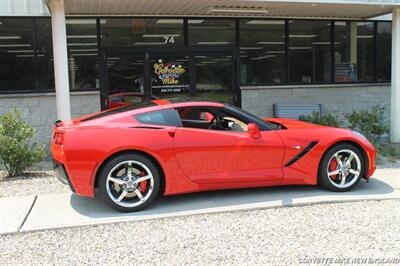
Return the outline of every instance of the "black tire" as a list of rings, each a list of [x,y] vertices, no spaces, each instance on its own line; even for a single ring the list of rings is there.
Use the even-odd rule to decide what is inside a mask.
[[[107,162],[102,169],[99,175],[98,185],[99,189],[99,196],[112,208],[118,211],[123,212],[132,212],[141,210],[145,208],[151,204],[157,197],[159,193],[160,189],[160,174],[156,166],[150,159],[145,156],[139,154],[133,153],[120,155]],[[150,171],[153,178],[153,184],[151,193],[148,198],[137,206],[132,207],[122,206],[116,203],[110,196],[107,191],[107,179],[108,175],[113,168],[117,165],[127,161],[135,161],[140,163],[146,166]],[[113,187],[110,184],[109,187]]]
[[[318,184],[322,187],[329,190],[337,192],[345,192],[350,190],[354,188],[359,182],[364,175],[367,167],[364,160],[363,155],[359,149],[355,146],[351,144],[346,143],[342,143],[334,146],[329,149],[324,155],[320,163],[318,171]],[[333,184],[330,179],[327,172],[328,166],[330,160],[337,152],[343,150],[349,150],[354,152],[359,158],[361,165],[361,170],[359,176],[354,180],[352,184],[347,187],[338,187]],[[355,178],[355,175],[352,177]]]

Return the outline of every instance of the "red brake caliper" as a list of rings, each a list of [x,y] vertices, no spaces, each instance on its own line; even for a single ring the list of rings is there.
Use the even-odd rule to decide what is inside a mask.
[[[337,159],[333,160],[330,162],[329,169],[330,172],[337,170],[337,166],[338,164],[336,160]],[[333,180],[336,180],[337,176],[338,175],[333,175],[329,177]]]
[[[144,181],[139,183],[139,189],[141,192],[145,192],[147,188],[148,184],[148,181],[146,180]],[[145,176],[145,174],[146,173],[142,172],[138,175],[141,177],[141,176]]]

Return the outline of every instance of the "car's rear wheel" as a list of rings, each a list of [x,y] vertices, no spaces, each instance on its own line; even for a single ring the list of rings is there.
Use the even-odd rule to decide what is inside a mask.
[[[99,191],[100,195],[109,206],[121,212],[131,212],[140,210],[146,207],[153,202],[159,193],[160,185],[160,175],[158,170],[154,163],[146,157],[142,155],[133,153],[120,155],[107,162],[105,166],[103,167],[99,177]]]
[[[319,171],[318,180],[319,185],[327,189],[334,191],[342,192],[350,190],[357,185],[364,173],[365,167],[362,154],[356,146],[350,144],[344,143],[330,148],[325,154],[321,162]]]

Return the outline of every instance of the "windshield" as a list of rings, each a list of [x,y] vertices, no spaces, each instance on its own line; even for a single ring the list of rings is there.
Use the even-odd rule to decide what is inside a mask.
[[[252,120],[256,122],[262,131],[263,130],[275,130],[279,128],[275,125],[266,121],[236,106],[229,104],[227,104],[225,108],[230,109],[238,113],[240,113],[244,116],[245,116],[250,120]]]

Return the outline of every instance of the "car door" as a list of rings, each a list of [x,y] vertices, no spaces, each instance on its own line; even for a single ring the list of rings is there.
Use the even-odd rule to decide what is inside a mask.
[[[281,166],[284,154],[283,144],[280,138],[275,131],[261,131],[261,138],[255,139],[250,136],[247,132],[239,132],[187,127],[178,127],[174,139],[174,153],[182,172],[193,181],[199,183],[221,183],[271,181],[282,180],[283,174]]]

